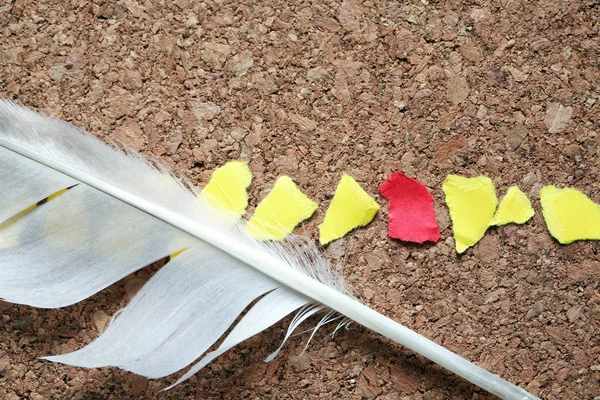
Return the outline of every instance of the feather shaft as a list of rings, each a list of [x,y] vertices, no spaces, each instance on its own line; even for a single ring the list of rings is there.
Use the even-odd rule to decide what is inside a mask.
[[[14,152],[58,171],[137,208],[183,231],[214,246],[290,288],[325,305],[360,324],[381,334],[407,347],[482,388],[504,399],[525,400],[537,398],[524,390],[481,368],[443,347],[379,313],[348,296],[311,278],[292,268],[282,265],[282,261],[266,253],[258,252],[250,245],[232,240],[229,236],[206,225],[200,224],[179,214],[68,166],[4,139],[0,137],[0,145]]]

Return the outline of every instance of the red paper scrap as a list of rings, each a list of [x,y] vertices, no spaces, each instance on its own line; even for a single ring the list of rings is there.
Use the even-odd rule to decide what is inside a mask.
[[[388,229],[390,237],[399,239],[404,241],[422,243],[426,241],[436,242],[441,238],[434,208],[434,199],[425,186],[419,182],[397,171],[379,187],[381,193],[389,202],[389,222]]]

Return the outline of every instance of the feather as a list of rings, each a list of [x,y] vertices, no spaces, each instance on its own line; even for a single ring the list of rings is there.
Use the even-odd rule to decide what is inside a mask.
[[[109,146],[65,123],[4,101],[0,101],[0,183],[5,199],[0,204],[0,297],[7,301],[39,307],[60,307],[78,302],[154,261],[171,256],[170,260],[114,319],[105,332],[88,346],[69,354],[50,356],[48,360],[84,367],[116,366],[151,378],[166,376],[184,368],[201,356],[227,331],[242,312],[252,305],[218,349],[207,354],[176,383],[180,383],[225,351],[299,309],[288,334],[307,318],[326,309],[328,321],[335,312],[404,345],[494,394],[507,399],[532,399],[536,397],[378,313],[354,298],[351,291],[312,242],[305,238],[293,237],[280,243],[256,241],[239,225],[215,211],[189,182],[177,178],[160,166],[137,154]],[[33,206],[53,193],[53,198],[37,208]]]

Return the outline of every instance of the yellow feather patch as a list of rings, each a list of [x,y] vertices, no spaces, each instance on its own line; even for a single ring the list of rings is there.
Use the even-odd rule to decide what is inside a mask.
[[[30,206],[25,209],[18,214],[17,215],[24,213],[26,213],[34,209],[38,206],[38,204],[34,204]]]
[[[0,250],[8,250],[17,247],[20,243],[20,236],[24,225],[17,223],[21,218],[33,210],[52,200],[53,200],[70,189],[69,187],[64,189],[60,190],[21,211],[11,218],[0,224],[1,229],[0,238]]]
[[[251,236],[259,240],[281,240],[291,233],[296,226],[302,221],[310,217],[319,206],[302,193],[288,176],[283,176],[278,178],[272,190],[261,202],[257,207],[254,214],[246,225],[246,229]]]
[[[17,223],[20,218],[27,212],[31,209],[35,208],[35,205],[24,211],[9,219],[0,225],[1,232],[0,233],[0,250],[7,250],[15,248],[20,245],[20,238],[23,228],[23,224]]]
[[[74,196],[62,196],[60,206],[52,208],[48,214],[44,229],[44,237],[47,244],[51,247],[58,250],[67,250],[88,245],[90,238],[90,230],[88,218],[88,211],[84,200],[75,194]],[[73,216],[77,216],[81,218],[81,222],[77,224],[69,223]],[[64,228],[68,225],[68,229]]]
[[[241,161],[230,161],[222,167],[216,169],[213,173],[210,181],[202,192],[202,196],[215,208],[226,213],[236,219],[238,219],[244,214],[248,204],[248,199],[247,190],[252,180],[252,174],[247,164]]]
[[[379,205],[360,186],[351,176],[344,174],[336,189],[335,194],[327,211],[323,223],[319,226],[320,232],[320,243],[323,245],[342,237],[352,230],[358,227],[367,225],[375,216],[379,209]]]
[[[181,250],[180,250],[170,254],[169,257],[172,260],[173,259],[182,253],[186,250],[188,249],[186,248]]]
[[[70,189],[66,188],[61,190],[60,190],[47,197],[45,200],[50,201],[56,198],[62,194],[68,191]]]
[[[147,238],[143,236],[145,232],[141,230],[136,233],[136,240],[128,241],[124,241],[122,237],[114,234],[114,228],[112,229],[100,229],[97,235],[93,244],[96,251],[101,254],[108,257],[119,257],[118,261],[124,262],[137,259],[138,255],[142,252]],[[128,208],[118,207],[113,209],[104,221],[107,227],[112,226],[115,222],[127,220],[130,213]],[[128,251],[121,251],[126,249]]]

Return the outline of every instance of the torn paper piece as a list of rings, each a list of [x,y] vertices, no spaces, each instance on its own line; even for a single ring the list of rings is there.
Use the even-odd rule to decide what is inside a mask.
[[[291,233],[298,224],[312,215],[318,207],[317,203],[311,200],[299,190],[290,177],[286,176],[278,178],[272,190],[260,203],[257,207],[254,214],[246,225],[246,229],[251,236],[259,240],[281,240]]]
[[[367,225],[374,217],[379,209],[379,205],[365,192],[353,178],[346,174],[344,174],[336,190],[335,194],[327,211],[323,223],[319,226],[320,232],[320,243],[323,245],[328,243],[343,236],[352,230],[358,227]]]
[[[568,244],[578,240],[600,240],[600,205],[593,202],[583,193],[573,188],[560,189],[553,186],[547,186],[542,188],[539,192],[543,215],[550,234],[562,244]]]
[[[474,178],[466,178],[453,175],[449,175],[443,183],[443,189],[453,225],[453,233],[456,244],[456,250],[459,254],[464,252],[468,247],[472,246],[482,238],[486,231],[497,207],[498,202],[493,182],[489,178],[482,176]]]
[[[248,204],[248,199],[247,190],[252,180],[252,174],[247,164],[242,161],[230,161],[223,166],[215,170],[212,175],[211,180],[203,190],[202,195],[212,206],[228,214],[238,220],[244,214]]]
[[[502,199],[494,216],[490,222],[490,226],[499,226],[511,223],[522,224],[532,218],[535,212],[528,197],[516,186],[512,186],[508,190],[503,199]]]
[[[389,216],[388,231],[390,237],[399,239],[404,241],[422,243],[426,241],[436,242],[441,238],[434,208],[434,199],[425,186],[419,182],[397,171],[379,187],[381,193],[389,202]]]

